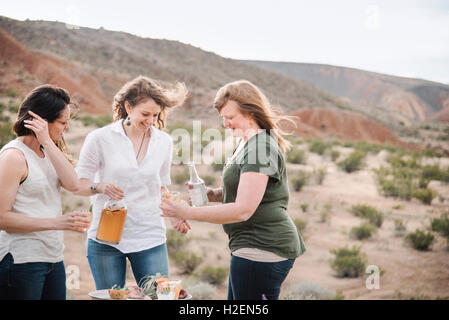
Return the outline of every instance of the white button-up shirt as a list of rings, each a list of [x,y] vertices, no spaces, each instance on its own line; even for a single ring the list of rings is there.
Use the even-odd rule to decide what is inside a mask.
[[[162,244],[166,242],[166,228],[164,220],[160,215],[160,192],[161,186],[170,185],[170,170],[173,148],[173,142],[170,136],[166,133],[151,126],[151,136],[147,152],[139,166],[137,162],[133,146],[131,142],[124,132],[122,124],[123,119],[102,128],[97,129],[88,134],[82,148],[76,170],[79,178],[84,178],[94,182],[114,182],[126,192],[124,200],[127,206],[127,215],[120,243],[112,246],[125,253],[142,251]],[[95,240],[101,213],[108,196],[100,193],[90,198],[93,205],[93,218],[91,226],[88,231],[88,238]]]

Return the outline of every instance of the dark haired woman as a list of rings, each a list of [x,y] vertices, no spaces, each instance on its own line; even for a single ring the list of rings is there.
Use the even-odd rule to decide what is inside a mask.
[[[137,285],[145,276],[160,273],[168,277],[169,271],[166,243],[166,228],[159,209],[161,189],[170,184],[170,170],[173,144],[170,136],[163,131],[167,109],[183,104],[187,94],[185,86],[179,83],[173,86],[165,86],[149,78],[140,76],[124,85],[115,96],[113,104],[114,123],[93,131],[86,137],[76,169],[80,180],[80,188],[79,195],[93,196],[93,220],[88,233],[87,251],[89,264],[94,278],[97,290],[110,288],[114,285],[124,286],[126,278],[126,259],[129,259]],[[119,199],[124,197],[126,191],[127,215],[121,239],[119,244],[102,243],[95,238],[103,206],[108,198]],[[178,219],[169,219],[178,232],[187,233],[189,226],[185,221]]]
[[[62,215],[60,187],[72,192],[78,191],[79,181],[71,162],[67,156],[63,134],[67,129],[70,116],[70,97],[65,89],[49,85],[43,85],[36,88],[26,96],[19,108],[18,118],[13,127],[17,138],[4,146],[0,152],[0,231],[0,255],[0,299],[66,299],[66,280],[63,259],[63,230],[72,230],[79,231],[88,218],[82,214],[72,213]]]

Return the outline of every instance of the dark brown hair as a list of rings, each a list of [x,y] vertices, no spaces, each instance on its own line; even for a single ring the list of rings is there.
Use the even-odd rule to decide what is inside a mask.
[[[50,123],[52,123],[60,117],[63,110],[71,103],[69,93],[63,88],[48,84],[44,84],[35,88],[29,93],[27,95],[22,102],[19,107],[17,119],[13,126],[13,131],[16,135],[18,137],[22,136],[35,135],[33,131],[24,126],[24,121],[33,118],[27,111],[31,111],[33,112]],[[66,141],[62,137],[62,140],[55,142],[56,146],[64,153],[69,161],[73,164],[75,162],[68,156]]]
[[[172,85],[164,84],[161,82],[142,76],[140,76],[126,83],[117,93],[114,97],[112,107],[115,121],[126,118],[128,114],[125,107],[126,100],[132,108],[143,102],[145,102],[151,99],[162,108],[157,120],[157,128],[162,129],[165,127],[166,109],[182,105],[187,97],[188,92],[184,84],[178,82]]]

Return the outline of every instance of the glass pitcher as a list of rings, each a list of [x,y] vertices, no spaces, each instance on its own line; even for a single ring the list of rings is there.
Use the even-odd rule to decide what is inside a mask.
[[[114,244],[118,244],[121,238],[126,218],[127,212],[127,208],[126,204],[124,200],[115,200],[109,199],[105,204],[101,214],[100,220],[97,231],[96,238],[98,240]]]

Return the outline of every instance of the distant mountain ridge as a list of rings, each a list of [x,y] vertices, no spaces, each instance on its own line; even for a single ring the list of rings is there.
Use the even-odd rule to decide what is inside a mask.
[[[424,120],[433,119],[449,121],[449,85],[418,79],[406,78],[382,74],[351,68],[319,64],[260,61],[247,60],[246,63],[283,74],[294,79],[306,81],[321,89],[329,92],[336,96],[350,98],[350,104],[355,105],[362,104],[366,108],[383,108],[402,115],[412,119]]]
[[[92,66],[94,70],[104,70],[131,78],[141,74],[150,75],[155,78],[167,81],[184,81],[192,91],[195,99],[195,94],[206,95],[211,99],[216,90],[227,82],[242,79],[246,79],[253,82],[264,90],[275,103],[280,105],[287,113],[302,107],[333,107],[346,103],[326,92],[318,89],[314,86],[301,80],[295,81],[278,73],[262,70],[234,60],[223,58],[213,53],[204,51],[198,48],[175,41],[142,38],[122,32],[107,31],[103,29],[81,28],[72,30],[67,28],[64,23],[41,21],[19,21],[4,17],[0,17],[0,28],[12,36],[22,44],[31,49],[55,54],[69,60]]]
[[[140,74],[165,81],[184,81],[190,92],[189,98],[179,111],[171,113],[168,123],[191,123],[192,119],[203,120],[206,126],[221,126],[221,119],[211,105],[217,89],[226,83],[241,79],[246,79],[258,85],[275,105],[281,107],[284,113],[293,114],[301,110],[313,110],[314,117],[303,117],[301,124],[309,127],[308,135],[312,132],[322,138],[354,139],[354,134],[349,135],[351,125],[357,127],[359,139],[384,143],[385,139],[401,146],[408,146],[397,140],[379,119],[391,119],[392,110],[366,110],[344,98],[338,97],[302,80],[295,80],[288,76],[239,61],[223,58],[213,53],[174,41],[141,38],[127,33],[88,28],[68,29],[63,23],[43,21],[19,21],[0,16],[0,64],[2,68],[0,75],[0,93],[10,90],[17,90],[24,94],[40,83],[53,83],[65,87],[86,112],[95,114],[110,113],[113,96],[125,82]],[[333,122],[326,117],[336,117],[349,120]],[[296,131],[305,135],[306,131]],[[385,130],[389,132],[379,134]]]

